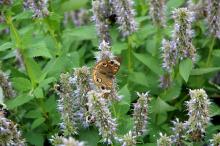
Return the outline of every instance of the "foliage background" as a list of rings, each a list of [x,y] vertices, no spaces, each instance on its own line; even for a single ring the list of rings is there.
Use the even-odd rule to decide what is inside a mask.
[[[95,61],[94,55],[99,45],[94,23],[90,21],[88,24],[80,27],[74,26],[70,21],[65,27],[63,23],[64,13],[82,8],[91,10],[91,1],[87,0],[53,0],[49,1],[49,7],[50,15],[42,19],[32,19],[32,11],[23,11],[23,2],[20,0],[16,0],[11,6],[0,6],[1,11],[6,15],[6,22],[0,24],[0,31],[10,29],[9,33],[0,33],[0,52],[1,70],[8,73],[13,86],[17,93],[15,98],[6,100],[6,104],[11,113],[9,118],[18,123],[27,142],[31,145],[35,145],[40,146],[44,144],[48,144],[51,136],[59,131],[60,114],[57,111],[57,97],[53,89],[53,85],[59,80],[59,75],[63,72],[72,72],[73,68],[86,65],[90,67],[94,66]],[[171,121],[177,117],[181,120],[187,119],[187,114],[184,102],[189,99],[188,93],[188,89],[204,88],[207,92],[212,102],[211,110],[212,121],[207,129],[207,138],[209,138],[220,129],[220,124],[216,122],[220,114],[219,99],[219,95],[220,91],[217,84],[210,84],[210,80],[220,68],[220,46],[217,38],[213,45],[213,39],[207,36],[206,22],[202,19],[192,24],[196,33],[193,42],[197,50],[199,61],[197,61],[193,70],[190,70],[187,65],[183,67],[183,74],[189,70],[190,75],[188,81],[182,80],[181,71],[177,69],[177,74],[174,79],[175,83],[169,89],[161,89],[159,86],[160,77],[163,73],[161,55],[161,43],[163,38],[170,38],[173,27],[173,21],[171,17],[171,11],[175,8],[181,7],[186,5],[186,1],[182,0],[169,0],[166,2],[168,23],[165,29],[159,29],[152,24],[149,15],[149,0],[135,0],[136,20],[139,25],[138,31],[127,39],[121,37],[116,26],[112,26],[111,32],[112,40],[112,50],[114,54],[122,58],[122,63],[120,71],[117,75],[118,84],[120,89],[119,93],[124,96],[124,100],[116,104],[116,115],[119,125],[118,134],[125,134],[132,126],[132,121],[130,116],[132,112],[132,103],[137,100],[136,92],[143,92],[150,91],[152,98],[150,105],[150,112],[148,124],[148,132],[143,141],[144,145],[155,145],[159,132],[171,133]],[[75,137],[80,140],[86,141],[91,145],[102,145],[99,141],[98,131],[94,126],[87,129],[80,129],[79,135]],[[19,52],[24,62],[24,68],[20,67],[16,57]],[[207,57],[209,53],[209,48],[213,46],[214,50],[211,53],[211,63],[207,64]],[[89,10],[90,16],[93,14]]]

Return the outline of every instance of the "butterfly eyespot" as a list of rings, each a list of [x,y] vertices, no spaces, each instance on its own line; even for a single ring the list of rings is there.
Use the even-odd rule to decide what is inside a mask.
[[[97,78],[96,81],[100,83],[102,82],[102,79],[101,78]]]
[[[107,63],[103,63],[101,64],[105,67],[107,67]]]
[[[105,90],[105,87],[103,86],[100,87],[102,88],[100,89]]]
[[[114,61],[110,61],[110,62],[113,66],[114,62]]]

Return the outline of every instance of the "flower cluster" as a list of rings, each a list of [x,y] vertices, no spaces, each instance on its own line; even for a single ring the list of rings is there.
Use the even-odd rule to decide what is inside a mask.
[[[76,119],[77,121],[76,114],[77,109],[78,111],[78,106],[73,97],[73,90],[70,81],[70,76],[67,72],[66,74],[61,74],[60,77],[60,84],[58,85],[56,85],[55,89],[58,95],[59,95],[58,106],[58,110],[60,111],[62,122],[60,125],[61,125],[61,129],[63,130],[64,134],[64,136],[69,136],[77,133],[77,126]]]
[[[0,0],[0,4],[8,5],[12,4],[12,0]]]
[[[124,135],[120,140],[119,138],[119,142],[123,143],[122,144],[122,146],[135,146],[136,144],[136,136],[132,133],[134,132],[130,131],[128,133]]]
[[[67,25],[68,21],[72,22],[75,26],[82,26],[88,23],[89,19],[89,12],[85,9],[79,9],[79,10],[67,12],[64,14],[64,22],[63,22],[65,26]]]
[[[148,111],[148,105],[149,97],[148,92],[144,93],[137,93],[137,94],[139,97],[138,101],[134,104],[134,111],[133,115],[134,125],[134,131],[133,131],[135,136],[141,136],[145,134],[146,130],[147,123]]]
[[[207,20],[209,28],[210,33],[216,37],[220,38],[220,4],[218,0],[208,0],[207,13],[208,13],[207,18]]]
[[[177,121],[172,121],[173,125],[172,129],[173,135],[171,135],[172,144],[174,144],[176,146],[181,146],[183,145],[183,141],[185,137],[184,138],[185,134],[185,131],[187,127],[186,126],[182,121],[181,123],[177,117],[176,120]]]
[[[104,142],[106,142],[109,144],[111,144],[113,139],[116,137],[116,130],[117,126],[116,119],[113,119],[110,112],[107,104],[109,104],[108,103],[105,98],[101,97],[103,93],[97,93],[97,92],[93,90],[89,92],[88,93],[88,104],[89,112],[94,116],[95,120],[95,124],[98,128],[99,129],[99,133],[102,137]]]
[[[134,17],[135,13],[133,9],[132,8],[133,2],[130,0],[113,0],[109,1],[103,0],[95,0],[97,1],[93,1],[92,6],[93,4],[93,20],[94,20],[96,24],[96,27],[100,40],[101,43],[104,39],[104,41],[110,43],[109,26],[111,22],[110,23],[110,18],[112,17],[116,17],[116,21],[119,26],[119,30],[121,31],[123,36],[127,36],[131,34],[137,30],[137,24],[135,21]]]
[[[213,135],[213,139],[210,140],[211,146],[219,146],[220,144],[220,133],[215,134]]]
[[[194,33],[191,28],[192,23],[194,19],[194,13],[190,11],[186,8],[178,8],[173,11],[173,17],[175,22],[174,26],[175,25],[173,34],[172,38],[174,43],[175,41],[176,45],[176,48],[174,48],[178,50],[178,56],[181,60],[185,58],[189,58],[195,61],[195,55],[196,51],[195,48],[192,43],[192,38]]]
[[[57,134],[53,136],[52,137],[50,140],[52,144],[52,145],[57,146],[85,146],[83,145],[86,143],[82,142],[76,140],[72,137],[70,137],[66,138],[62,136],[58,136]]]
[[[188,6],[189,10],[194,12],[195,14],[195,19],[204,18],[206,16],[207,10],[207,5],[208,3],[207,2],[209,1],[205,0],[198,0],[196,1],[192,0],[188,0]]]
[[[106,18],[110,15],[109,12],[110,14],[110,9],[109,5],[110,5],[107,1],[103,0],[97,0],[92,2],[93,10],[93,16],[92,18],[96,25],[96,29],[99,36],[101,42],[104,41],[109,43],[110,41],[109,26],[108,22]]]
[[[164,27],[166,25],[165,10],[166,9],[165,6],[165,0],[150,0],[150,14],[151,18],[153,21],[153,23],[160,27]]]
[[[186,102],[188,113],[189,118],[187,122],[186,120],[187,127],[188,125],[187,133],[189,134],[189,138],[193,140],[194,141],[201,141],[206,128],[210,120],[209,112],[208,107],[209,109],[210,102],[206,93],[205,90],[201,89],[198,89],[194,90],[190,90],[189,94],[190,94],[191,99],[190,100]]]
[[[8,76],[4,73],[0,71],[0,86],[3,90],[4,96],[6,98],[11,98],[15,96],[15,92],[12,87],[11,83],[8,79]]]
[[[170,137],[165,134],[164,135],[161,133],[160,132],[160,137],[157,141],[157,146],[171,146],[172,142]]]
[[[115,13],[117,16],[117,22],[119,25],[119,29],[122,33],[123,36],[127,36],[131,34],[137,30],[137,23],[135,21],[134,17],[135,13],[133,9],[132,10],[133,2],[132,0],[112,0],[112,4],[114,8]]]
[[[0,145],[8,145],[15,146],[13,145],[20,146],[25,146],[25,142],[21,135],[21,133],[17,128],[17,124],[16,124],[10,120],[5,117],[3,112],[2,112],[0,108]]]
[[[33,17],[34,18],[42,18],[49,15],[49,12],[47,6],[48,0],[41,0],[37,1],[31,0],[24,0],[24,7],[25,9],[29,9],[33,11],[34,12]]]
[[[72,85],[75,86],[76,89],[73,91],[73,95],[74,101],[76,106],[74,107],[78,106],[78,112],[77,110],[78,119],[80,120],[84,127],[88,127],[88,122],[86,119],[91,116],[90,115],[88,112],[87,105],[88,100],[87,98],[87,94],[91,89],[92,91],[93,86],[90,81],[90,71],[88,67],[84,66],[80,68],[76,68],[74,71],[73,78],[70,79]]]

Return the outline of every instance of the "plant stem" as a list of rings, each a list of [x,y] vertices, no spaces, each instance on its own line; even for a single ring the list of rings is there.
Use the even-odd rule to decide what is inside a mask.
[[[206,64],[207,68],[210,64],[210,61],[213,50],[213,49],[215,42],[215,38],[213,36],[211,44],[209,48],[209,52]]]
[[[133,69],[132,66],[132,47],[131,43],[132,41],[131,36],[128,36],[128,55],[127,53],[128,57],[128,69],[129,73],[131,73]]]

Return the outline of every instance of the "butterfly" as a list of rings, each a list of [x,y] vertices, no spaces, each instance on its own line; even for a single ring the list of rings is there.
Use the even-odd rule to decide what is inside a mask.
[[[97,63],[93,69],[92,74],[93,81],[97,87],[98,87],[102,90],[110,90],[112,89],[113,81],[115,75],[119,70],[120,66],[120,62],[118,58],[114,58],[112,59],[108,59],[102,60]]]

